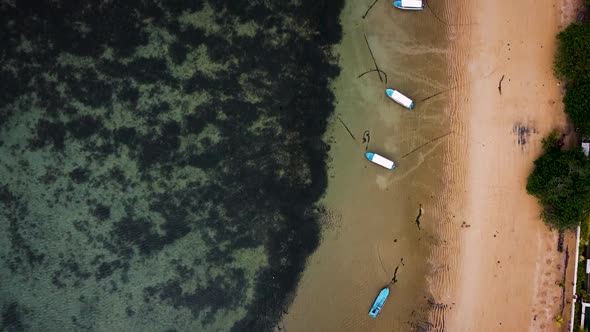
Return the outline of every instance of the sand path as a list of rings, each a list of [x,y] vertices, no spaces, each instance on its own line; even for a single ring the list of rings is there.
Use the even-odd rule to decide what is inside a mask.
[[[550,0],[490,1],[476,0],[471,6],[473,24],[459,42],[467,44],[466,69],[469,80],[468,94],[462,111],[468,127],[465,139],[467,153],[464,219],[471,227],[463,229],[459,275],[454,293],[448,300],[456,305],[448,313],[445,331],[544,331],[559,330],[554,318],[556,314],[561,314],[561,287],[555,283],[563,277],[565,250],[569,245],[571,269],[575,248],[571,234],[566,236],[563,253],[557,251],[558,235],[547,228],[539,219],[540,209],[535,199],[526,193],[526,179],[533,166],[533,162],[541,152],[541,140],[553,129],[565,129],[566,125],[561,102],[561,90],[552,72],[552,64],[556,41],[555,36],[560,27],[562,17],[558,3]],[[570,306],[566,303],[563,314],[567,321],[561,329],[567,328]],[[483,73],[494,73],[488,77],[482,79]]]

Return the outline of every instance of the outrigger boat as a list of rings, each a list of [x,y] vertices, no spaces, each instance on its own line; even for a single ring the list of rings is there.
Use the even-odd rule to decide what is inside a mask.
[[[404,10],[423,10],[425,6],[425,2],[422,0],[397,0],[393,2],[393,5],[397,8]]]
[[[399,91],[391,89],[386,89],[386,94],[393,100],[397,103],[411,110],[413,109],[414,104],[412,100],[401,93]]]
[[[385,168],[392,170],[395,168],[395,163],[392,161],[372,152],[368,152],[364,154],[368,160]]]
[[[386,287],[381,290],[376,299],[370,311],[369,310],[369,315],[374,318],[376,318],[383,306],[387,299],[389,295],[389,291],[388,287]]]

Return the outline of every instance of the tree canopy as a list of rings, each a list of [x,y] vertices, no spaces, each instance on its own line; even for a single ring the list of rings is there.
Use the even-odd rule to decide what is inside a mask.
[[[585,137],[590,136],[590,84],[584,84],[582,85],[575,85],[569,88],[568,89],[564,98],[565,111],[573,122],[579,134]]]
[[[560,150],[560,143],[557,132],[553,134],[543,141],[545,152],[540,158],[535,161],[535,168],[528,178],[527,189],[528,193],[538,198],[543,210],[542,216],[545,222],[551,226],[562,230],[576,226],[588,218],[588,213],[590,209],[590,169],[589,161],[579,149],[564,151]]]
[[[555,63],[555,70],[559,78],[566,78],[571,81],[576,82],[589,82],[590,80],[590,49],[590,24],[573,23],[569,26],[557,36],[559,43]]]

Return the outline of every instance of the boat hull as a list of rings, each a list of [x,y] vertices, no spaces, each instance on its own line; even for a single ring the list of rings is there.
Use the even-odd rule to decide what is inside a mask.
[[[386,93],[388,97],[397,103],[405,107],[410,110],[412,110],[414,106],[414,104],[412,100],[398,91],[393,89],[386,89]]]
[[[370,161],[374,163],[390,170],[396,169],[395,168],[395,164],[394,162],[375,153],[371,152],[365,152],[365,157]]]
[[[376,299],[370,311],[369,310],[369,314],[372,318],[376,318],[379,313],[381,310],[389,295],[389,289],[386,287],[381,290]]]
[[[410,10],[419,11],[424,10],[425,4],[424,6],[424,2],[421,7],[406,7],[402,6],[401,0],[399,0],[393,2],[394,7],[395,7],[402,10]]]

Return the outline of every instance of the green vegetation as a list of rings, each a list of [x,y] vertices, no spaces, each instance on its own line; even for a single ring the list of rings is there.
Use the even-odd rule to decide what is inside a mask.
[[[587,297],[586,287],[588,286],[586,284],[587,282],[585,270],[586,266],[586,258],[582,255],[579,256],[577,275],[576,291],[576,295],[577,294],[583,298]]]
[[[580,234],[579,259],[576,263],[578,268],[576,278],[577,282],[574,292],[584,301],[588,299],[585,249],[589,245],[590,231],[590,168],[588,159],[579,148],[562,150],[563,143],[559,132],[553,131],[543,142],[544,153],[536,160],[534,169],[527,182],[527,192],[538,199],[543,208],[542,217],[549,226],[560,230],[571,229],[580,225]],[[573,23],[558,35],[558,47],[554,65],[555,74],[559,78],[567,81],[567,90],[563,101],[565,106],[564,110],[571,120],[579,137],[586,138],[590,137],[590,56],[590,23]],[[581,303],[574,303],[573,330],[582,332],[587,330],[580,326],[581,312]],[[562,317],[558,315],[555,320],[557,326],[561,327],[564,322]],[[590,7],[590,0],[585,0],[586,5]]]
[[[576,286],[575,293],[585,301],[588,295],[586,291],[587,285],[587,277],[585,272],[586,264],[586,258],[583,256],[584,250],[583,251],[584,246],[580,245],[580,254],[578,262],[577,261],[578,266],[576,279],[577,281]],[[576,301],[575,305],[574,316],[574,331],[584,331],[583,327],[580,326],[581,310],[581,303]]]
[[[537,197],[543,206],[543,219],[551,226],[562,230],[574,227],[587,219],[590,206],[590,168],[588,164],[588,160],[582,152],[578,149],[568,151],[560,150],[561,142],[556,131],[543,141],[545,153],[535,161],[535,169],[528,179],[527,188],[528,193]]]
[[[555,320],[556,325],[559,329],[563,325],[564,321],[563,317],[561,315],[557,314],[557,316],[556,314],[554,318]]]
[[[590,169],[587,159],[579,148],[566,151],[562,149],[562,144],[559,132],[554,132],[543,141],[544,154],[535,161],[535,167],[527,182],[527,189],[528,193],[538,198],[543,208],[542,216],[545,222],[552,227],[562,230],[569,229],[581,225],[582,239],[583,245],[588,243],[590,200]],[[568,89],[564,98],[565,111],[575,126],[578,135],[582,137],[590,137],[590,56],[590,24],[584,23],[574,23],[558,34],[557,38],[559,42],[554,67],[557,78],[568,80]],[[590,4],[590,0],[585,1]]]
[[[588,82],[590,78],[590,57],[587,56],[590,54],[590,24],[574,23],[557,35],[559,42],[555,63],[555,69],[556,73],[559,78],[566,78],[572,82]]]
[[[590,84],[577,84],[567,90],[566,94],[563,101],[565,105],[565,111],[575,125],[577,131],[581,136],[586,137],[590,136]]]

